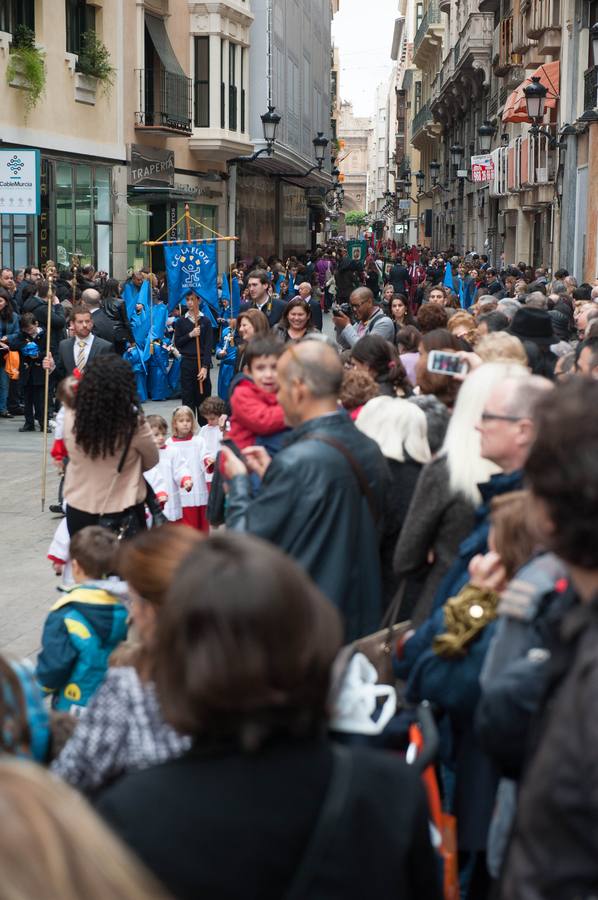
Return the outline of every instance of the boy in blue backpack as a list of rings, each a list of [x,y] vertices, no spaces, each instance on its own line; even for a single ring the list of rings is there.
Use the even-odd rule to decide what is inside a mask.
[[[53,606],[45,622],[42,640],[42,649],[38,657],[36,675],[44,691],[51,694],[53,707],[79,716],[104,679],[110,655],[117,645],[126,638],[128,612],[121,599],[125,586],[122,582],[107,577],[113,572],[119,543],[116,535],[101,526],[88,526],[74,535],[70,543],[70,554],[75,585]]]

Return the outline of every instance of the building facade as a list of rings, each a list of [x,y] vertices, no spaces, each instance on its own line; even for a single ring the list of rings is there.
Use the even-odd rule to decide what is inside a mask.
[[[342,144],[339,154],[338,164],[344,177],[343,188],[345,193],[344,204],[344,211],[366,211],[366,204],[368,169],[368,143],[372,126],[369,117],[354,117],[352,104],[348,102],[342,102],[338,119],[338,137]]]

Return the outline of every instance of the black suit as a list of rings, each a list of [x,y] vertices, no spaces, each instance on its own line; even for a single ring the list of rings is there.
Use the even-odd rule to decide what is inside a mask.
[[[270,327],[272,327],[280,321],[286,307],[286,304],[283,300],[272,298],[265,304],[262,310],[267,317]],[[253,303],[244,303],[240,305],[240,312],[244,312],[252,308],[257,309],[257,305]]]
[[[56,369],[58,380],[72,374],[75,367],[75,343],[78,338],[68,338],[61,341],[58,350],[58,358],[56,361]],[[112,344],[98,337],[94,336],[87,359],[86,366],[95,358],[100,355],[113,352],[113,348]]]
[[[320,331],[322,331],[323,325],[323,317],[320,303],[317,301],[310,295],[307,301],[309,304],[311,312],[311,321],[313,326]]]
[[[115,335],[115,328],[113,320],[106,314],[102,308],[92,311],[93,330],[93,334],[97,337],[110,343],[114,349]]]

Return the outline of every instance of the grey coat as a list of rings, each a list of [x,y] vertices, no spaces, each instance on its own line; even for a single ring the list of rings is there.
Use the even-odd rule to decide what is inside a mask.
[[[413,611],[406,610],[416,627],[422,623],[429,615],[438,586],[454,561],[461,542],[473,530],[475,505],[461,495],[453,493],[450,488],[448,467],[444,456],[440,456],[424,467],[418,479],[414,494],[394,554],[394,572],[402,578],[407,578],[411,585],[407,592],[408,597],[413,595],[413,581],[417,582],[417,601]],[[428,559],[431,550],[433,554],[433,562],[429,566]]]

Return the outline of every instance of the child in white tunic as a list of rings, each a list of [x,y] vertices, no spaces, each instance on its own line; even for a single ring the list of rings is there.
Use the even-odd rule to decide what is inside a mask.
[[[193,483],[189,468],[179,454],[167,443],[168,427],[166,420],[158,415],[149,415],[147,419],[160,452],[159,463],[145,474],[145,478],[152,487],[158,500],[162,504],[164,513],[169,521],[176,522],[182,521],[181,489],[187,492],[191,491]]]
[[[182,466],[192,481],[191,489],[187,488],[187,483],[182,484],[179,492],[182,509],[182,522],[196,529],[209,533],[209,524],[207,518],[207,508],[208,492],[206,480],[206,466],[209,462],[209,454],[199,432],[199,428],[192,410],[186,406],[176,407],[173,413],[171,427],[172,434],[166,443],[174,457],[176,466]]]

